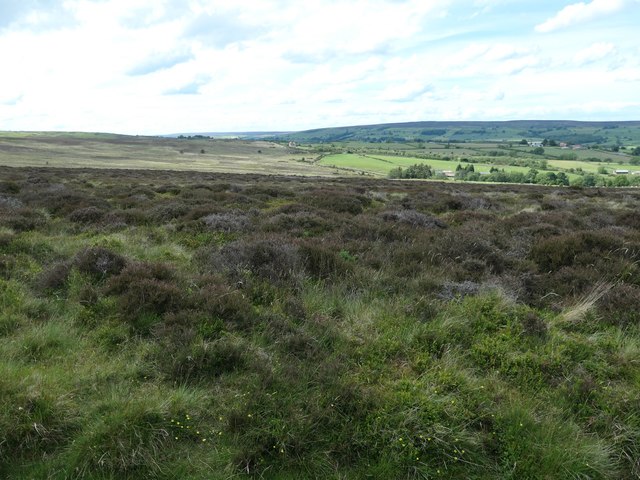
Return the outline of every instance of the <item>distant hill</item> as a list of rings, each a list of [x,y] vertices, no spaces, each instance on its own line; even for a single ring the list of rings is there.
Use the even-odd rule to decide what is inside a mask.
[[[608,122],[591,122],[544,120],[521,120],[515,121],[486,122],[480,121],[456,122],[440,122],[432,121],[353,126],[317,129],[275,136],[282,140],[312,143],[325,143],[349,141],[364,142],[446,141],[451,142],[518,141],[525,139],[532,141],[546,139],[575,144],[628,145],[640,145],[640,121]]]
[[[199,138],[203,137],[207,138],[246,139],[248,140],[255,139],[271,138],[277,136],[286,135],[290,133],[285,131],[264,131],[266,132],[257,131],[255,132],[206,132],[178,133],[162,135],[162,137],[169,138],[191,137],[195,138]]]

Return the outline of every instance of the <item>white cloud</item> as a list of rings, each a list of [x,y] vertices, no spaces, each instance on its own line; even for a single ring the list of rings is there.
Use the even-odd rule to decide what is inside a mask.
[[[569,5],[564,8],[551,18],[536,26],[535,30],[540,33],[547,33],[568,27],[577,24],[584,23],[621,10],[625,5],[629,4],[629,1],[621,0],[593,0],[589,3],[581,2]]]
[[[604,42],[598,42],[600,43],[595,43],[588,47],[579,51],[574,57],[574,61],[579,65],[585,65],[608,57],[615,53],[616,49],[615,44]]]
[[[4,75],[0,75],[0,129],[47,129],[115,131],[125,133],[157,133],[186,131],[303,129],[331,125],[443,119],[526,117],[538,112],[561,112],[565,105],[603,105],[603,116],[620,104],[626,118],[638,118],[628,105],[640,89],[640,55],[633,22],[606,17],[589,32],[574,30],[563,32],[562,39],[521,29],[525,12],[519,0],[478,0],[465,4],[459,0],[248,0],[236,3],[219,0],[87,0],[26,0],[20,3],[1,0],[0,33]],[[471,5],[477,8],[491,7],[476,20],[462,20],[458,13]],[[591,10],[602,3],[598,0],[581,6]],[[54,19],[62,19],[56,29]]]

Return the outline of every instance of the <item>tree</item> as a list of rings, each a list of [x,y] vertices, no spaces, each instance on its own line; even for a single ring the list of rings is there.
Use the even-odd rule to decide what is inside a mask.
[[[543,147],[537,147],[533,149],[532,148],[531,153],[534,154],[538,155],[542,155],[546,152],[545,151]]]
[[[595,187],[597,182],[597,177],[593,174],[588,174],[583,177],[583,185],[586,187]]]
[[[568,186],[569,184],[569,179],[567,175],[563,172],[559,172],[556,176],[556,183],[557,185],[561,185]]]

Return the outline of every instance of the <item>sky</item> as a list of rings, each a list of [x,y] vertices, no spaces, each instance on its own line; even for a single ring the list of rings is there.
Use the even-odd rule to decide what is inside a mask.
[[[226,0],[0,0],[0,130],[95,131],[145,135],[191,132],[292,131],[324,127],[411,121],[549,119],[592,120],[640,120],[640,0],[533,1],[513,0]]]

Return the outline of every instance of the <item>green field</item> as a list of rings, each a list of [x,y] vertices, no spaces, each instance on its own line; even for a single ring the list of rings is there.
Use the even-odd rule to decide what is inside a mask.
[[[387,155],[373,155],[347,154],[335,154],[323,157],[319,163],[322,165],[380,175],[386,175],[391,170],[398,167],[407,167],[416,164],[424,163],[429,165],[438,171],[454,171],[458,165],[467,165],[467,163],[451,160],[428,159],[413,157],[403,157]],[[529,169],[524,167],[483,163],[474,163],[474,167],[477,172],[488,172],[493,167],[503,169],[507,172],[521,172],[526,173]]]

